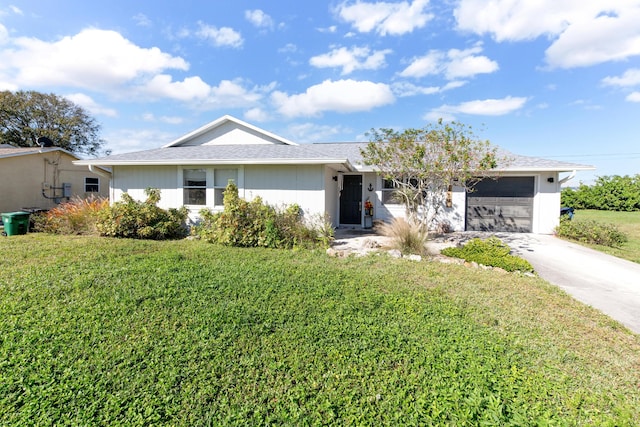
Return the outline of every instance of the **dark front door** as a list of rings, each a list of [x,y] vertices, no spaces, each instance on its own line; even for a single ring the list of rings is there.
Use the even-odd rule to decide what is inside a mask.
[[[362,176],[356,175],[345,175],[343,178],[343,188],[340,197],[340,224],[361,224],[362,194]]]

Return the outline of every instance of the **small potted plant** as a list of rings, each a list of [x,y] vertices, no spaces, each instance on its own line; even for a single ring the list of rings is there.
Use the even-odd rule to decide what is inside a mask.
[[[368,198],[365,202],[364,206],[365,208],[365,215],[369,216],[373,216],[373,205],[372,203]]]

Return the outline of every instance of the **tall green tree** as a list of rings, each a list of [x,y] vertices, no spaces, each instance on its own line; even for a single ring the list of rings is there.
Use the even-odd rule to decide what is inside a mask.
[[[54,146],[60,147],[77,154],[97,155],[101,152],[104,142],[100,137],[100,125],[84,109],[65,98],[54,94],[47,94],[34,91],[20,91],[16,92],[0,91],[0,143],[9,144],[21,147],[30,147],[38,145],[38,138],[45,137],[51,140]]]
[[[369,134],[370,142],[361,152],[365,164],[373,166],[383,178],[393,185],[396,197],[400,198],[405,206],[408,219],[429,230],[437,228],[442,220],[440,214],[447,204],[447,197],[453,186],[470,188],[480,179],[488,175],[499,163],[507,162],[506,158],[500,159],[495,148],[489,142],[478,139],[472,131],[471,127],[457,122],[445,123],[441,120],[422,129],[408,129],[401,131],[385,128],[377,130],[373,129]]]

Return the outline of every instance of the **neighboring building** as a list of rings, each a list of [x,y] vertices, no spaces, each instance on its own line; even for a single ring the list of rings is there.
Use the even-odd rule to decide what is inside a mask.
[[[73,165],[73,161],[80,160],[75,155],[61,148],[55,147],[37,147],[19,148],[9,145],[0,145],[0,212],[12,212],[28,209],[32,210],[49,209],[73,196],[84,198],[91,196],[108,197],[110,173],[102,168],[94,168],[95,173],[88,170],[86,166]]]
[[[297,144],[230,116],[224,116],[158,149],[115,155],[97,159],[75,161],[76,165],[111,167],[112,171],[110,195],[112,201],[118,200],[125,191],[138,201],[145,199],[144,190],[149,187],[161,189],[160,206],[164,208],[188,206],[194,219],[201,208],[222,209],[222,193],[230,179],[236,183],[241,197],[249,200],[259,196],[267,203],[278,206],[296,203],[308,214],[329,214],[334,226],[367,226],[373,219],[386,220],[404,216],[404,206],[391,203],[391,189],[385,187],[385,182],[372,167],[363,165],[360,150],[366,143]],[[452,230],[484,229],[543,233],[551,233],[559,221],[560,201],[560,173],[593,168],[588,166],[513,155],[511,165],[496,169],[500,179],[480,182],[475,192],[467,194],[464,189],[453,187],[452,207],[443,209]],[[367,200],[373,204],[373,217],[366,216],[364,206]]]

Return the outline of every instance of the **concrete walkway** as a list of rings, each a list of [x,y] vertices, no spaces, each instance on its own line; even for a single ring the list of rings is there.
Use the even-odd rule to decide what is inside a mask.
[[[549,235],[512,234],[501,238],[518,254],[530,262],[539,276],[549,282],[558,286],[578,300],[598,309],[623,324],[636,333],[640,334],[640,264],[635,263],[602,253]]]

